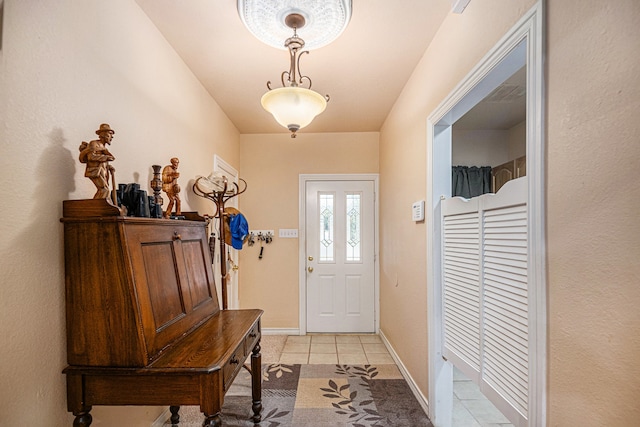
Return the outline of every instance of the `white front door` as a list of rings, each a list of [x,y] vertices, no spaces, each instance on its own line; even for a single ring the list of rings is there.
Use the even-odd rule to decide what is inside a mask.
[[[375,260],[374,181],[306,181],[306,231],[306,296],[307,332],[328,333],[375,333]]]

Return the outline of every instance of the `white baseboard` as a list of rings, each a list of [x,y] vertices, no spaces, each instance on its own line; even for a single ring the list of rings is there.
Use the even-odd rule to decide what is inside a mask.
[[[392,346],[387,339],[382,330],[379,331],[379,336],[397,365],[402,375],[408,384],[412,392],[418,401],[418,402],[427,415],[429,413],[429,407],[427,398],[424,396],[411,376]]]
[[[159,415],[157,419],[152,423],[150,427],[163,427],[165,423],[170,417],[170,412],[168,407],[163,413]]]
[[[262,335],[296,335],[294,336],[300,335],[300,331],[299,329],[277,328],[263,328],[262,331]]]

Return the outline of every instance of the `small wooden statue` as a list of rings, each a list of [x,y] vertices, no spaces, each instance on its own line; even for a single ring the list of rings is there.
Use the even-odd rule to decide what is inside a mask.
[[[177,182],[177,180],[180,175],[177,169],[179,164],[179,159],[174,157],[170,160],[171,164],[164,167],[162,174],[162,189],[166,194],[169,200],[166,211],[163,213],[164,218],[170,218],[172,215],[174,204],[176,209],[175,216],[181,215],[181,202],[179,197],[180,187]]]
[[[105,199],[109,202],[109,177],[111,177],[112,183],[112,189],[116,189],[115,178],[115,168],[108,163],[116,159],[109,151],[107,146],[111,144],[112,139],[115,132],[110,128],[110,125],[105,123],[100,125],[98,130],[94,131],[100,139],[87,142],[83,141],[79,148],[79,161],[86,164],[85,176],[91,179],[97,189],[93,199]],[[117,206],[117,201],[115,191],[112,191],[112,203]]]

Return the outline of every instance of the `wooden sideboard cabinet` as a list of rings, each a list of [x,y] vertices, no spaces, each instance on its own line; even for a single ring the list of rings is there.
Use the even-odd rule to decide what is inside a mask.
[[[102,200],[64,201],[63,210],[65,264],[67,347],[68,367],[63,371],[67,376],[68,410],[75,415],[74,427],[89,426],[91,422],[90,410],[93,405],[170,405],[174,425],[179,421],[178,408],[182,405],[199,405],[204,415],[203,426],[221,426],[220,413],[225,393],[247,358],[251,355],[253,422],[259,422],[261,417],[260,328],[261,309],[221,310],[215,289],[205,222],[124,217],[117,208]]]

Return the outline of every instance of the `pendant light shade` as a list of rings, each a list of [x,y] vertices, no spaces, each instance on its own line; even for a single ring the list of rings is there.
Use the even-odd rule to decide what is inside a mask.
[[[278,123],[288,129],[295,135],[295,132],[311,123],[314,118],[325,110],[328,101],[323,96],[312,90],[301,87],[295,87],[291,86],[274,89],[269,91],[262,96],[261,103],[264,109],[271,113]]]
[[[281,74],[281,80],[283,87],[276,89],[271,89],[271,81],[266,82],[269,91],[262,96],[261,103],[264,109],[273,115],[277,122],[291,132],[291,137],[295,138],[298,130],[306,126],[319,114],[325,110],[329,96],[325,95],[324,97],[311,89],[311,79],[307,76],[301,74],[299,64],[301,55],[309,52],[301,50],[306,44],[297,34],[297,29],[305,26],[305,17],[293,12],[285,18],[286,25],[294,30],[293,36],[285,40],[284,46],[289,50],[290,68]],[[304,88],[302,84],[308,84],[308,87]]]

